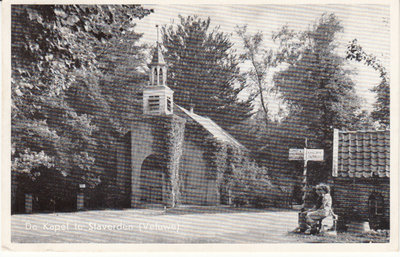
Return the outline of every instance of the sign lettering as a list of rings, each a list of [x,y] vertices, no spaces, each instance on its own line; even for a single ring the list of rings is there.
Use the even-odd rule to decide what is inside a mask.
[[[289,149],[289,160],[303,160],[304,158],[304,149]]]
[[[306,159],[310,161],[323,161],[324,159],[324,153],[323,149],[307,149],[306,154]]]
[[[303,150],[305,149],[289,149],[289,160],[293,161],[296,160],[318,161],[323,161],[324,159],[324,150],[322,149],[306,149],[306,151]]]

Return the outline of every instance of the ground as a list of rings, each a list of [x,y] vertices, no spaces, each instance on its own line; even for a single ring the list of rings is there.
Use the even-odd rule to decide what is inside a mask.
[[[36,214],[12,215],[11,220],[12,242],[19,243],[292,243],[315,242],[337,243],[350,242],[388,242],[387,236],[371,235],[359,235],[344,233],[340,233],[336,236],[314,236],[291,233],[297,227],[297,211],[276,209],[262,210],[245,208],[237,209],[226,207],[181,207],[176,209],[140,209],[87,211],[66,213]]]

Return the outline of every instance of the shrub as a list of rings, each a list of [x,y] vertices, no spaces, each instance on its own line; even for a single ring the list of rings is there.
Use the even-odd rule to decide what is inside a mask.
[[[271,206],[276,198],[275,195],[276,191],[276,187],[272,184],[270,179],[265,168],[260,167],[254,162],[248,160],[244,160],[243,163],[237,164],[234,165],[233,170],[230,181],[231,183],[233,203],[237,206],[249,205],[257,207],[262,207]]]

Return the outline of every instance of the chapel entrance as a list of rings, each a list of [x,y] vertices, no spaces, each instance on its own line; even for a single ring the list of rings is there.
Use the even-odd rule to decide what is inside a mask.
[[[166,169],[165,164],[163,164],[160,157],[156,155],[150,155],[143,161],[141,169],[140,182],[140,188],[141,196],[140,201],[143,203],[162,204],[164,199],[164,193],[166,186]]]

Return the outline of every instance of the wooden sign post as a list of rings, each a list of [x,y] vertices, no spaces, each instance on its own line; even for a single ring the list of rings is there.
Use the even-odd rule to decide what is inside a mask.
[[[307,189],[307,165],[308,161],[323,161],[324,159],[324,150],[322,149],[307,149],[307,137],[305,140],[305,147],[302,149],[289,149],[289,161],[293,161],[302,160],[304,161],[303,172],[303,180],[302,182],[303,186],[302,207],[303,208],[305,204],[305,201]]]

